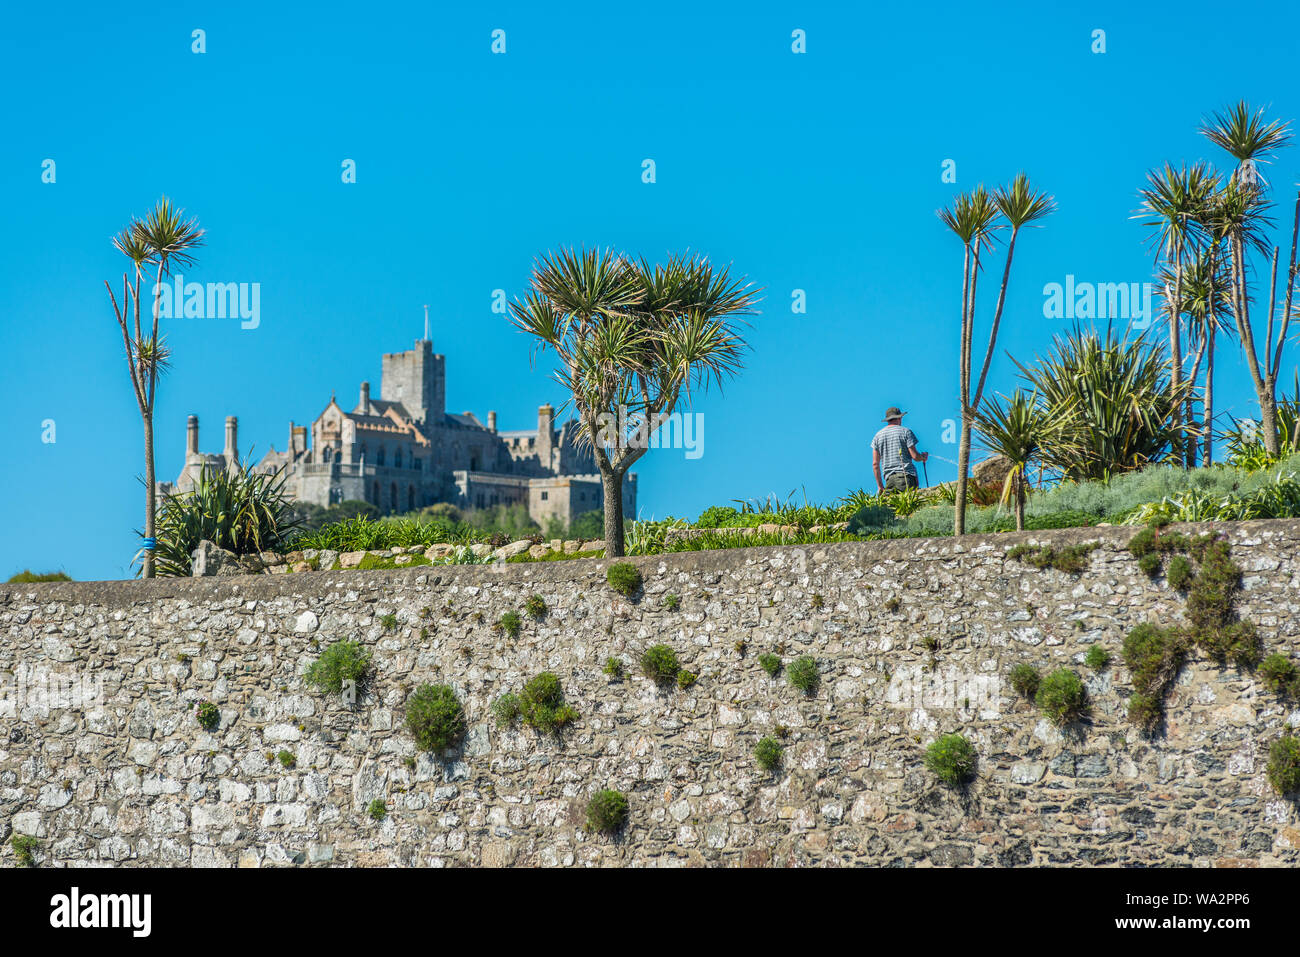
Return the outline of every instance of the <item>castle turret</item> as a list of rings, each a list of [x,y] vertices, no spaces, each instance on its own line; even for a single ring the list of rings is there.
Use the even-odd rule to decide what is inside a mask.
[[[359,406],[359,412],[362,414],[370,414],[370,386],[369,382],[362,382],[360,387]]]
[[[497,431],[497,413],[494,411],[488,411],[487,426],[489,430],[494,433]]]
[[[554,408],[549,404],[544,404],[538,408],[538,426],[536,446],[538,451],[539,461],[543,469],[548,470],[552,468],[553,436]]]
[[[237,417],[229,415],[226,419],[224,456],[228,467],[234,467],[238,462],[237,435]],[[197,422],[194,435],[197,441]]]
[[[198,417],[195,415],[189,415],[187,419],[187,432],[186,451],[187,457],[193,455],[197,455],[199,450],[198,447],[199,438],[198,429]]]

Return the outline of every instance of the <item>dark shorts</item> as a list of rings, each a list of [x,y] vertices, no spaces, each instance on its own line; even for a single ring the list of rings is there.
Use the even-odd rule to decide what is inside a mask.
[[[918,477],[913,473],[904,471],[892,473],[886,480],[884,484],[887,491],[899,491],[909,489],[915,489],[919,487]]]

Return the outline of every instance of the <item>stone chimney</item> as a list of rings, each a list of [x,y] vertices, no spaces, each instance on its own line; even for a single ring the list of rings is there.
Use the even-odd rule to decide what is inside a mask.
[[[360,393],[359,410],[361,414],[370,414],[370,386],[369,382],[362,382],[360,388]]]
[[[189,415],[187,419],[187,440],[186,449],[187,457],[191,455],[197,455],[199,450],[198,419],[197,415]]]
[[[487,425],[489,430],[494,433],[497,431],[497,413],[494,411],[489,411],[488,414]]]
[[[228,466],[232,466],[238,462],[237,433],[237,417],[229,415],[226,419],[224,455]]]

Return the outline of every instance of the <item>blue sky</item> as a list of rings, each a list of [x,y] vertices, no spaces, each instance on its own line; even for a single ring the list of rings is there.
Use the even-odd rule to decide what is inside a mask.
[[[172,479],[183,461],[185,415],[200,415],[204,451],[220,451],[224,416],[239,415],[241,451],[283,448],[289,421],[311,422],[335,390],[350,405],[363,378],[378,386],[380,354],[412,347],[429,303],[434,347],[448,357],[447,409],[498,412],[501,429],[533,426],[539,403],[564,401],[525,338],[491,310],[493,289],[521,294],[534,255],[564,245],[610,245],[653,258],[688,248],[729,263],[766,291],[745,372],[722,391],[695,397],[705,420],[704,456],[654,450],[638,466],[642,516],[696,516],[705,506],[775,493],[826,501],[871,482],[869,442],[887,405],[902,405],[924,448],[956,458],[940,441],[942,420],[955,416],[961,248],[934,215],[961,188],[1004,182],[1021,169],[1058,199],[1059,211],[1019,243],[992,388],[1013,389],[1016,372],[1005,351],[1028,360],[1069,323],[1043,318],[1043,285],[1051,281],[1142,282],[1152,278],[1143,227],[1131,218],[1146,170],[1167,161],[1226,160],[1196,132],[1201,116],[1241,97],[1286,120],[1300,115],[1292,64],[1299,13],[1276,4],[1237,4],[1227,31],[1223,4],[1180,3],[1176,13],[1124,3],[966,5],[687,4],[445,5],[320,3],[309,5],[168,3],[161,8],[17,7],[3,15],[0,181],[7,227],[0,234],[7,461],[0,471],[0,572],[63,568],[78,579],[127,577],[143,509],[141,428],[103,280],[119,280],[125,264],[109,238],[163,193],[200,218],[208,242],[188,280],[261,283],[261,325],[244,331],[235,320],[173,320],[165,326],[175,363],[161,386],[156,415],[158,475]],[[1221,349],[1219,408],[1249,415],[1254,400],[1238,351]],[[1292,147],[1269,172],[1281,187],[1296,180],[1300,149]],[[976,340],[986,334],[993,299],[986,281]],[[929,480],[952,478],[954,466],[931,459]],[[357,183],[341,183],[342,160],[356,160]],[[792,290],[806,290],[807,313],[791,313]],[[506,31],[506,54],[491,53],[492,30]],[[791,53],[792,30],[806,31],[806,54]],[[191,53],[193,29],[206,30],[206,53]],[[1094,29],[1106,30],[1106,53],[1091,53]],[[946,159],[956,161],[957,184],[940,181]],[[656,161],[656,183],[641,182],[645,158]],[[56,182],[42,183],[43,160],[56,161]],[[41,442],[45,419],[56,421],[56,442]]]

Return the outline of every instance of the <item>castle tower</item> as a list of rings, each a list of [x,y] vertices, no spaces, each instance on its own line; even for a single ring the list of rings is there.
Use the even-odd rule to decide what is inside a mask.
[[[198,417],[195,415],[189,415],[187,419],[187,432],[186,451],[187,457],[198,454],[198,444],[199,440],[198,425]]]
[[[445,356],[432,353],[432,341],[426,338],[416,341],[414,349],[408,352],[384,354],[382,360],[381,397],[384,401],[400,401],[414,419],[421,423],[438,423],[445,413]]]
[[[489,411],[488,414],[487,426],[490,431],[495,433],[497,430],[497,413],[494,411]]]
[[[359,404],[358,409],[360,413],[368,415],[371,411],[370,404],[370,385],[368,381],[363,381],[360,386]]]
[[[538,451],[539,461],[543,469],[549,471],[552,467],[554,409],[549,403],[538,407],[538,425],[536,446]]]

